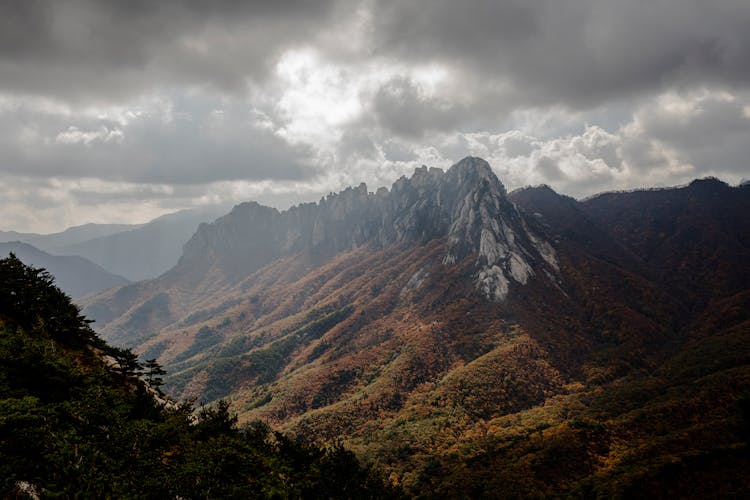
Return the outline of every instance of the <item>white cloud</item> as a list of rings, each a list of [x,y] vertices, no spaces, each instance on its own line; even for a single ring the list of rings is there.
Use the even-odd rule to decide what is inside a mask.
[[[467,155],[486,157],[508,189],[546,183],[563,193],[581,197],[608,190],[683,184],[699,176],[714,175],[736,184],[748,171],[746,156],[750,122],[744,110],[750,100],[750,96],[726,91],[701,91],[681,93],[669,92],[641,101],[627,122],[610,131],[598,125],[586,123],[589,116],[584,113],[572,113],[566,118],[556,113],[546,117],[543,111],[535,118],[530,111],[525,113],[519,127],[501,132],[470,132],[434,133],[421,140],[399,139],[377,136],[376,144],[382,156],[355,161],[359,171],[375,171],[374,162],[382,162],[393,176],[404,173],[421,164],[444,167]],[[579,128],[576,132],[553,135],[543,123],[546,118],[565,125],[564,129]],[[526,125],[535,121],[545,133],[536,136]],[[369,176],[379,183],[384,180],[373,173]]]
[[[302,142],[321,145],[329,145],[340,138],[341,128],[360,116],[363,109],[360,93],[364,85],[371,80],[371,76],[355,74],[352,68],[336,65],[323,60],[320,55],[310,49],[286,52],[280,59],[277,66],[278,86],[281,90],[276,109],[284,123],[277,133],[293,142]]]
[[[105,142],[120,142],[124,139],[124,134],[122,130],[118,128],[109,128],[103,125],[96,130],[83,131],[74,126],[69,126],[67,130],[61,132],[56,136],[55,141],[62,144],[74,144],[81,143],[88,146],[95,141]]]

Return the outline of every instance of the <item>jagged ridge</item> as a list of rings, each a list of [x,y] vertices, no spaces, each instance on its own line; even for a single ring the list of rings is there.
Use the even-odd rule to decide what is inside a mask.
[[[447,239],[443,264],[451,265],[472,257],[476,258],[474,276],[477,289],[491,300],[503,300],[508,294],[510,281],[525,285],[539,267],[555,273],[558,267],[555,251],[549,243],[532,231],[524,217],[507,197],[505,189],[487,162],[479,158],[467,157],[445,172],[439,168],[417,168],[411,178],[401,177],[390,190],[382,188],[375,193],[368,193],[365,183],[326,197],[317,204],[303,204],[283,212],[251,202],[236,206],[231,213],[210,224],[203,224],[185,246],[180,265],[191,266],[204,259],[218,259],[229,276],[241,278],[281,256],[302,252],[324,261],[340,253],[371,243],[383,248],[401,242],[424,242],[441,238]]]

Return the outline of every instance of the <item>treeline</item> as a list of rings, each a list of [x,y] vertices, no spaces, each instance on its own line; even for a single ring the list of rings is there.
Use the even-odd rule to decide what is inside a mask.
[[[130,498],[373,498],[401,497],[401,493],[359,464],[353,454],[340,446],[321,448],[296,442],[259,422],[240,427],[225,402],[196,412],[192,405],[165,402],[158,389],[163,371],[152,359],[143,366],[131,351],[111,347],[98,337],[70,299],[54,285],[53,277],[44,270],[28,267],[13,255],[0,261],[0,458],[0,498],[26,495],[43,497]]]

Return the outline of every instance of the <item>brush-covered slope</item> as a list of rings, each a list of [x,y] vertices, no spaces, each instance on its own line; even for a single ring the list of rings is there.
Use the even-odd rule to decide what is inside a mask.
[[[258,422],[240,429],[224,403],[195,413],[188,404],[176,405],[164,401],[158,390],[158,370],[145,373],[155,390],[137,376],[139,365],[133,352],[111,347],[99,339],[65,294],[55,286],[49,273],[26,266],[15,257],[0,259],[0,457],[0,495],[4,498],[334,498],[398,498],[400,492],[386,485],[360,466],[351,453],[338,446],[325,449],[298,444]]]
[[[13,253],[27,264],[45,268],[54,275],[60,287],[73,298],[78,298],[88,294],[125,285],[129,283],[127,279],[111,273],[94,263],[84,258],[76,256],[64,256],[52,255],[26,243],[14,242],[0,243],[0,257],[5,257]]]
[[[729,203],[724,211],[708,207],[717,200],[689,188],[663,191],[683,203],[706,204],[705,210],[723,214],[723,230],[716,230],[712,219],[696,225],[691,217],[674,219],[672,231],[697,237],[666,239],[662,267],[634,242],[662,243],[662,233],[653,231],[648,206],[637,216],[645,224],[630,226],[592,205],[561,196],[546,188],[531,188],[508,195],[485,161],[469,157],[445,172],[424,168],[375,194],[362,186],[283,212],[247,203],[210,225],[202,226],[186,246],[180,264],[157,280],[105,293],[89,303],[108,339],[137,347],[146,357],[157,357],[170,368],[169,388],[176,394],[211,400],[229,396],[241,419],[264,418],[299,435],[324,441],[341,438],[415,494],[484,497],[623,494],[648,485],[656,491],[685,493],[703,483],[709,492],[724,476],[736,478],[746,464],[739,391],[748,377],[748,284],[719,272],[733,266],[740,277],[747,273],[744,202]],[[681,266],[695,264],[715,281],[692,281],[701,291],[671,286],[666,277],[690,271]],[[747,482],[735,481],[727,492],[747,491]],[[729,188],[732,195],[747,201],[746,188]],[[637,192],[611,194],[617,200],[642,195]],[[694,257],[713,252],[722,258],[700,260]],[[629,238],[633,234],[655,234],[651,239]]]
[[[642,258],[654,280],[663,287],[682,297],[689,307],[697,309],[704,308],[713,298],[744,291],[750,282],[750,267],[746,265],[750,260],[750,186],[732,187],[714,178],[694,180],[690,185],[679,189],[642,191],[622,194],[610,193],[597,196],[582,203],[586,212],[620,242]]]

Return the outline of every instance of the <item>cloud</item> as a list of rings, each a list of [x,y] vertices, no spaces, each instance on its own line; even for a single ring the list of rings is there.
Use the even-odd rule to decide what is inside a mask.
[[[551,182],[558,181],[565,177],[563,173],[555,160],[547,156],[541,156],[536,163],[535,168],[540,174],[544,178]]]
[[[290,144],[263,125],[252,121],[242,103],[232,99],[223,101],[192,94],[189,99],[179,96],[148,101],[130,109],[107,114],[106,109],[96,113],[69,114],[33,109],[22,102],[12,107],[0,110],[0,171],[29,176],[67,178],[87,177],[113,181],[149,183],[192,184],[233,180],[294,180],[308,179],[319,172],[310,162],[311,152],[308,146]]]
[[[54,232],[71,226],[89,222],[100,223],[139,223],[146,222],[166,213],[193,207],[216,205],[228,206],[250,200],[283,209],[297,203],[317,200],[328,191],[316,182],[276,181],[224,181],[193,185],[151,184],[102,180],[94,178],[41,178],[0,172],[0,209],[3,214],[3,230],[17,230],[21,232]]]
[[[607,190],[681,185],[697,177],[713,175],[735,184],[747,175],[747,138],[750,131],[750,94],[703,89],[689,92],[667,92],[641,101],[625,121],[609,130],[599,125],[586,124],[591,115],[575,113],[570,119],[577,127],[559,126],[569,122],[553,112],[548,118],[560,127],[558,134],[551,134],[541,118],[525,131],[514,129],[503,132],[482,131],[478,132],[431,132],[424,137],[402,138],[375,138],[381,155],[374,159],[350,157],[350,170],[356,172],[373,172],[367,180],[370,186],[389,185],[376,175],[372,163],[381,162],[393,176],[409,173],[413,168],[422,164],[446,167],[467,154],[486,158],[509,189],[546,183],[562,193],[583,197]],[[545,133],[533,134],[534,127]]]
[[[189,85],[208,85],[221,90],[244,92],[249,80],[262,80],[273,70],[276,60],[284,49],[313,39],[322,27],[341,14],[333,1],[244,2],[231,0],[211,2],[167,0],[157,2],[104,0],[74,0],[63,2],[50,2],[42,0],[3,1],[0,13],[3,20],[0,32],[0,71],[5,89],[59,97],[78,101],[128,99],[156,86]]]
[[[504,101],[502,109],[557,104],[578,108],[590,108],[613,99],[663,92],[670,85],[747,85],[750,81],[750,33],[750,5],[742,0],[719,0],[710,3],[661,0],[652,3],[583,0],[499,1],[401,0],[245,2],[227,0],[216,2],[166,0],[158,2],[131,2],[79,0],[64,2],[30,0],[3,2],[0,36],[0,69],[5,89],[78,100],[126,100],[157,87],[208,85],[220,91],[244,93],[249,85],[266,84],[276,76],[277,64],[289,51],[312,48],[352,68],[374,59],[397,65],[435,65],[446,70],[467,95]],[[387,124],[395,125],[386,105],[402,98],[418,106],[425,126],[441,122],[441,110],[455,110],[458,104],[411,95],[417,89],[406,80],[389,82],[379,95]],[[405,126],[406,134],[419,132]]]
[[[69,126],[67,130],[61,132],[56,136],[55,141],[62,144],[80,144],[89,145],[94,142],[107,142],[114,141],[118,142],[122,140],[124,136],[123,132],[118,128],[111,129],[106,126],[100,126],[97,130],[83,131],[74,126]]]
[[[373,34],[376,53],[416,62],[427,60],[443,64],[465,79],[467,93],[495,85],[510,86],[517,106],[531,106],[558,103],[575,108],[589,108],[612,99],[663,91],[666,86],[703,84],[746,85],[750,82],[750,67],[745,62],[750,59],[750,4],[741,0],[721,0],[709,3],[662,0],[650,3],[583,0],[544,0],[535,2],[478,0],[469,4],[447,0],[417,0],[408,2],[385,0],[377,3]]]
[[[636,111],[633,122],[626,129],[627,134],[649,140],[683,162],[694,165],[697,171],[719,175],[734,177],[747,172],[750,165],[748,158],[748,138],[750,134],[750,93],[733,94],[723,91],[702,90],[686,94],[669,93],[658,98],[656,105],[642,108]],[[630,150],[645,149],[639,143],[631,146]]]
[[[701,90],[687,93],[669,92],[644,101],[633,113],[629,121],[611,132],[597,125],[586,125],[581,132],[548,138],[536,137],[516,131],[495,134],[489,133],[462,134],[444,139],[438,150],[445,156],[477,154],[488,158],[502,179],[512,188],[531,184],[548,183],[560,191],[577,196],[587,196],[600,191],[681,184],[698,177],[713,175],[737,184],[747,172],[747,138],[750,134],[750,94],[732,94],[724,92]]]
[[[536,147],[534,138],[516,131],[503,135],[501,147],[504,149],[506,155],[510,158],[529,157]]]
[[[446,167],[467,154],[486,157],[509,188],[546,182],[565,194],[584,196],[603,190],[684,183],[697,176],[716,175],[734,183],[747,174],[750,91],[750,5],[745,0],[628,2],[583,0],[498,1],[386,0],[261,2],[176,0],[121,2],[115,0],[27,1],[0,2],[0,203],[7,224],[37,228],[110,217],[121,220],[212,201],[259,199],[279,206],[366,181],[371,189],[389,184],[421,164]]]
[[[459,123],[466,117],[467,111],[462,105],[454,100],[442,99],[437,96],[427,94],[416,84],[407,78],[403,77],[395,77],[379,88],[374,97],[372,105],[374,114],[378,122],[382,127],[395,134],[406,137],[418,137],[430,130],[446,130]]]

